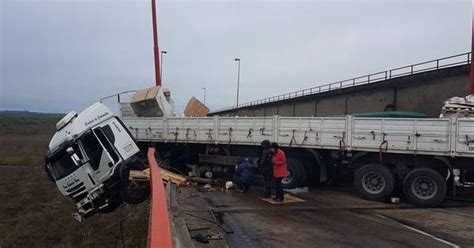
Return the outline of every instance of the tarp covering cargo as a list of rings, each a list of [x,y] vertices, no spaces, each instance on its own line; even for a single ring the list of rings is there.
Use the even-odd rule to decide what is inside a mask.
[[[159,86],[153,87],[137,91],[132,97],[130,104],[135,114],[140,117],[170,117],[174,116],[172,107],[172,103],[169,90],[163,88]]]
[[[205,117],[209,112],[210,111],[208,107],[207,107],[196,98],[194,97],[192,97],[186,106],[184,113],[185,116],[188,117]]]
[[[400,111],[386,111],[384,112],[374,112],[362,113],[352,114],[352,116],[359,117],[364,117],[383,118],[427,118],[427,115],[423,113],[416,112]]]

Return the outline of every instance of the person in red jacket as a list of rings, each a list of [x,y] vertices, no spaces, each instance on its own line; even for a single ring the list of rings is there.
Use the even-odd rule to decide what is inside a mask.
[[[276,143],[272,143],[272,147],[274,151],[272,158],[273,164],[273,174],[275,186],[276,195],[273,199],[274,201],[279,202],[283,202],[284,198],[282,183],[282,179],[287,176],[287,169],[286,156],[283,150],[279,148],[278,144]]]

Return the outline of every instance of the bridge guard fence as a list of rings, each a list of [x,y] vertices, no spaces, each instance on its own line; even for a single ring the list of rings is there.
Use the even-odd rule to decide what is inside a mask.
[[[148,247],[153,248],[171,248],[173,247],[170,221],[165,191],[158,163],[155,157],[155,148],[150,147],[147,154],[151,175],[150,175],[151,203],[148,234]]]

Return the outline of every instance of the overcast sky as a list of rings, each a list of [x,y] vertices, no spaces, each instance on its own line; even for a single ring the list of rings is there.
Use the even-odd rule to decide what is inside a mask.
[[[164,57],[163,84],[170,89],[178,109],[182,109],[191,96],[202,98],[202,87],[207,87],[207,103],[213,109],[235,105],[237,69],[234,57],[241,57],[241,103],[387,69],[470,51],[472,1],[381,1],[314,1],[158,1],[159,47],[169,52]],[[79,111],[103,97],[126,90],[146,88],[154,85],[150,1],[16,1],[0,0],[1,18],[1,48],[0,109],[8,109],[53,112]]]

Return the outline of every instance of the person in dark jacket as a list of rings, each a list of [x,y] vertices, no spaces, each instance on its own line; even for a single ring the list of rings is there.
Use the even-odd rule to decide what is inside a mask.
[[[273,179],[274,177],[276,195],[274,199],[273,200],[277,202],[283,202],[284,200],[284,196],[282,184],[282,179],[288,176],[287,165],[286,160],[286,156],[283,150],[279,148],[278,144],[276,143],[272,143],[271,146],[273,149],[273,154],[272,159],[274,168],[273,171]]]
[[[273,176],[273,168],[272,157],[273,151],[271,147],[271,143],[269,140],[265,140],[261,142],[261,151],[259,161],[259,166],[261,169],[263,176],[264,193],[262,197],[267,198],[271,197],[272,180]]]
[[[238,189],[244,192],[247,192],[253,181],[253,164],[246,158],[241,161],[236,167],[233,179],[234,183],[237,185]]]

